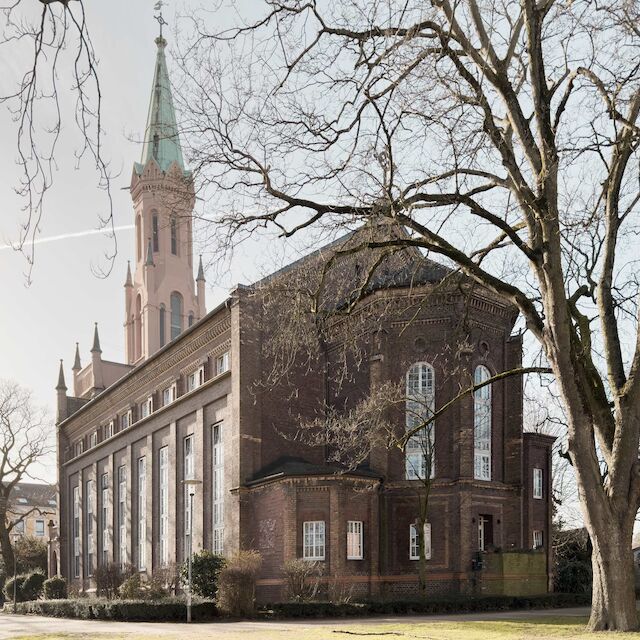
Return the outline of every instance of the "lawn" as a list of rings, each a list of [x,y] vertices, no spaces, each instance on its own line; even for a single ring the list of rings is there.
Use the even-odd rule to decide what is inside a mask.
[[[193,625],[188,632],[189,640],[219,637],[224,640],[342,640],[396,640],[409,639],[438,640],[534,640],[557,639],[575,640],[585,637],[584,625],[587,619],[572,617],[541,617],[530,620],[472,621],[467,622],[431,621],[409,623],[399,622],[369,622],[365,623],[345,622],[334,624],[322,622],[293,622],[253,625],[244,623],[240,629],[233,624]],[[113,634],[96,633],[28,635],[16,637],[16,640],[154,640],[159,637],[168,640],[184,640],[185,632],[184,627],[175,630],[163,625],[162,633],[135,633],[121,633],[115,630]],[[593,640],[611,639],[611,634],[602,633],[587,636]],[[640,639],[640,633],[625,634],[624,639]]]

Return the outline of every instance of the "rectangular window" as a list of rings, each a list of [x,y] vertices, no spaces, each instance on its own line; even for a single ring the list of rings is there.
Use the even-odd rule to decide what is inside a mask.
[[[144,570],[146,566],[146,458],[142,457],[138,459],[138,527],[137,535],[138,541],[138,570]]]
[[[101,511],[100,515],[101,523],[100,523],[102,543],[102,548],[101,561],[103,565],[108,564],[109,540],[109,518],[108,514],[109,504],[108,475],[106,472],[101,475]]]
[[[75,578],[80,578],[80,515],[81,511],[80,494],[80,486],[73,487],[73,521],[72,525],[73,545],[73,574]]]
[[[225,352],[216,358],[216,375],[219,375],[229,370],[229,352]]]
[[[159,223],[158,216],[155,212],[152,216],[152,244],[153,242],[152,248],[153,252],[159,252]]]
[[[170,230],[171,252],[173,255],[177,255],[178,244],[177,231],[177,222],[175,216],[172,216],[170,222]]]
[[[303,523],[303,558],[310,560],[325,560],[325,521],[309,521]]]
[[[141,419],[148,417],[153,411],[153,396],[150,396],[140,404],[140,413]]]
[[[363,523],[360,521],[348,521],[347,525],[347,559],[353,559],[358,560],[363,559]]]
[[[540,468],[533,468],[533,499],[543,499],[543,470]]]
[[[45,534],[45,521],[43,520],[36,520],[35,523],[35,535],[38,537],[43,537]]]
[[[81,455],[84,451],[84,443],[81,439],[81,441],[77,442],[75,446],[75,456],[77,456]]]
[[[121,569],[125,567],[127,556],[126,518],[126,488],[127,480],[126,467],[123,465],[118,468],[118,504],[119,550],[119,557]]]
[[[98,435],[97,431],[92,433],[91,433],[89,437],[89,447],[92,448],[96,446],[98,442]]]
[[[114,422],[113,420],[111,421],[105,425],[104,430],[104,438],[105,440],[113,436],[114,430]]]
[[[190,391],[194,390],[199,387],[204,383],[204,366],[202,366],[187,376],[187,390]]]
[[[539,549],[543,547],[543,531],[541,530],[534,530],[533,533],[533,548],[535,549]]]
[[[213,506],[213,553],[222,555],[224,550],[223,544],[224,534],[224,456],[222,440],[221,427],[220,423],[212,426],[212,444],[213,448],[212,457],[213,465],[212,472],[213,488],[212,486]]]
[[[194,440],[193,435],[189,435],[184,438],[183,445],[183,480],[190,480],[194,479]],[[185,556],[186,558],[189,541],[192,529],[191,516],[191,504],[190,487],[185,484],[184,489],[184,544]]]
[[[170,404],[176,400],[177,396],[177,384],[173,383],[172,385],[164,389],[162,393],[163,401],[163,406]]]
[[[94,480],[88,480],[86,483],[86,561],[87,566],[85,567],[86,575],[90,577],[93,576],[94,560],[94,500],[95,484]]]
[[[416,524],[410,524],[410,545],[409,554],[410,560],[419,560],[420,557],[419,552],[419,542],[417,532],[418,530]],[[424,541],[425,559],[431,559],[431,523],[425,522],[423,532]]]
[[[133,422],[132,417],[132,411],[131,409],[121,416],[121,430],[124,430],[131,426],[132,422]]]
[[[25,525],[24,520],[20,520],[20,521],[14,523],[14,525],[12,529],[12,532],[18,534],[24,534],[25,530]]]
[[[160,563],[162,567],[168,565],[168,536],[169,514],[169,506],[168,457],[168,447],[164,446],[159,451],[159,527]]]

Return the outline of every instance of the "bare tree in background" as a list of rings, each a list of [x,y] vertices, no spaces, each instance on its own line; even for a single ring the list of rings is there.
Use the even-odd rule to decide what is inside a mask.
[[[80,134],[80,145],[75,154],[76,163],[88,156],[98,172],[98,185],[106,191],[109,212],[100,218],[101,227],[108,229],[113,227],[109,169],[102,155],[101,104],[102,99],[96,57],[86,20],[84,0],[14,0],[0,6],[0,14],[4,20],[0,33],[0,56],[18,61],[18,76],[13,84],[7,83],[0,94],[0,102],[9,109],[16,125],[17,161],[21,169],[21,179],[15,190],[25,203],[19,238],[13,247],[23,253],[28,263],[28,280],[32,270],[35,254],[34,243],[44,211],[45,197],[53,182],[53,174],[57,168],[56,151],[65,123],[73,122]],[[66,92],[71,92],[76,101],[70,113],[66,104]],[[115,252],[115,235],[111,233]],[[5,140],[5,149],[11,149]]]
[[[628,630],[637,628],[631,547],[633,525],[640,501],[640,335],[638,331],[638,271],[633,242],[638,230],[640,114],[640,13],[637,2],[466,0],[461,2],[404,0],[272,0],[264,3],[262,16],[248,15],[243,26],[215,34],[197,15],[181,62],[189,84],[185,92],[186,132],[192,141],[191,157],[203,189],[215,188],[219,222],[227,226],[231,245],[264,226],[289,237],[309,229],[347,227],[375,216],[391,219],[406,229],[409,235],[367,245],[392,251],[412,247],[437,255],[474,281],[513,303],[552,369],[568,422],[568,453],[575,469],[583,516],[593,544],[593,601],[590,630]]]
[[[10,539],[10,535],[13,528],[34,512],[38,512],[37,508],[32,509],[18,515],[12,513],[11,507],[13,490],[18,483],[33,478],[35,464],[54,451],[52,425],[46,418],[46,412],[35,407],[30,393],[16,384],[0,380],[0,548],[6,567],[12,567],[14,560],[13,550]]]

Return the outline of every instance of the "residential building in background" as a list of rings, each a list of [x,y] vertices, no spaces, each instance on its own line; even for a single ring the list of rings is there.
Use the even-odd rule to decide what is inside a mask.
[[[8,511],[9,520],[15,523],[11,531],[12,536],[34,537],[46,542],[49,538],[49,524],[51,520],[56,527],[58,522],[57,509],[57,490],[55,485],[26,482],[18,482],[12,491]]]
[[[363,356],[338,387],[334,378],[343,334],[336,330],[313,368],[300,366],[292,373],[296,394],[287,386],[266,387],[273,364],[268,345],[277,316],[270,319],[265,309],[264,287],[320,265],[330,246],[253,285],[236,287],[224,302],[206,314],[202,264],[195,279],[192,246],[193,185],[181,152],[166,65],[164,38],[156,39],[158,49],[142,161],[135,164],[131,183],[136,237],[135,271],[128,270],[125,285],[125,364],[103,360],[97,325],[89,363],[83,367],[77,347],[70,394],[61,362],[57,388],[57,414],[61,573],[78,589],[92,592],[97,563],[133,564],[145,576],[170,563],[185,561],[190,536],[195,552],[204,548],[226,556],[242,549],[258,549],[263,559],[257,596],[267,602],[285,598],[284,563],[298,557],[322,563],[325,588],[337,582],[361,597],[399,597],[417,590],[417,502],[426,466],[418,440],[410,441],[406,451],[376,447],[359,466],[347,469],[329,461],[327,449],[295,438],[301,420],[313,420],[327,406],[346,410],[386,381],[404,384],[408,405],[393,415],[401,430],[412,426],[418,401],[437,411],[474,380],[478,383],[522,364],[522,338],[512,334],[517,315],[511,305],[487,291],[446,284],[452,272],[411,250],[387,262],[381,262],[369,284],[363,308],[383,309],[375,335],[358,335]],[[551,438],[522,432],[522,380],[516,376],[486,386],[456,403],[434,426],[435,459],[426,537],[429,589],[433,593],[545,592],[550,574]],[[353,259],[342,266],[342,282],[356,282],[363,266]],[[507,552],[524,554],[517,574],[496,559]],[[198,480],[192,514],[185,482]],[[385,234],[393,231],[373,223],[359,233]],[[459,349],[461,326],[466,348]]]

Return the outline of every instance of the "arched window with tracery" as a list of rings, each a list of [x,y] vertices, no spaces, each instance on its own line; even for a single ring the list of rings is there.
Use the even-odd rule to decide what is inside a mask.
[[[487,384],[474,392],[474,478],[481,480],[491,480],[491,447],[492,425],[492,400],[491,385]],[[480,385],[492,377],[489,371],[485,366],[481,365],[474,370],[474,386]]]
[[[423,362],[412,364],[406,375],[406,396],[405,419],[407,432],[414,432],[407,442],[405,450],[405,467],[407,479],[424,479],[434,477],[435,465],[435,425],[433,421],[429,421],[435,410],[435,376],[433,367],[429,363]]]
[[[178,235],[177,220],[175,216],[171,216],[170,223],[170,235],[171,253],[174,255],[178,255]]]
[[[136,299],[135,331],[135,354],[136,360],[140,358],[142,354],[142,301],[141,296],[139,293]]]
[[[157,212],[154,211],[152,214],[152,248],[153,252],[159,252],[159,220]]]
[[[171,340],[175,339],[182,331],[183,302],[182,297],[178,292],[173,292],[170,299],[171,319]]]

